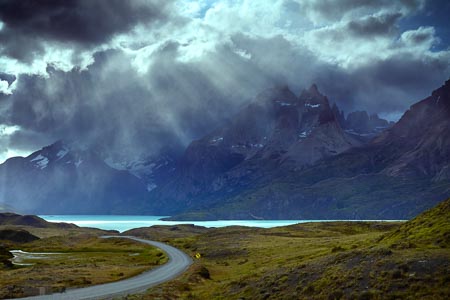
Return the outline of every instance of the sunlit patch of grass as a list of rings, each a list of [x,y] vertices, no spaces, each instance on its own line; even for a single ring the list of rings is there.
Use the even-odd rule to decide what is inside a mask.
[[[241,227],[237,226],[211,229],[188,226],[145,228],[132,231],[135,235],[167,242],[183,250],[193,257],[199,252],[200,256],[186,273],[174,280],[151,289],[144,295],[130,296],[126,299],[450,299],[450,278],[448,271],[450,267],[449,236],[449,199],[436,208],[408,222],[345,222],[309,223],[268,229]],[[111,240],[100,240],[91,235],[76,235],[70,238],[59,236],[31,243],[23,250],[33,249],[44,251],[60,252],[81,257],[75,269],[63,266],[67,273],[75,273],[70,282],[64,282],[66,286],[93,284],[90,278],[103,275],[95,273],[103,260],[116,263],[118,268],[110,267],[107,272],[110,279],[126,276],[126,265],[120,265],[126,252],[129,258],[142,255],[144,246],[131,241],[117,239]],[[41,282],[47,280],[55,266],[51,265]],[[23,272],[22,279],[28,280],[32,277]],[[38,282],[30,282],[36,286]]]
[[[54,292],[65,290],[66,288],[86,286],[115,281],[133,276],[166,262],[167,258],[163,252],[153,247],[135,241],[119,238],[104,239],[88,234],[70,236],[56,236],[21,245],[20,249],[29,252],[44,252],[61,253],[57,255],[52,255],[43,259],[37,259],[25,260],[24,263],[30,263],[34,265],[25,267],[17,266],[0,269],[0,297],[16,297],[37,294],[39,288]]]
[[[149,290],[145,296],[138,296],[144,299],[386,299],[386,295],[392,298],[422,298],[428,295],[434,295],[436,299],[446,298],[450,291],[446,287],[450,277],[446,275],[450,260],[450,255],[446,249],[395,249],[387,242],[379,242],[385,236],[395,231],[405,223],[367,222],[334,222],[330,223],[311,223],[268,229],[237,227],[210,229],[206,233],[190,235],[185,231],[185,237],[169,238],[162,234],[159,238],[185,250],[193,256],[196,252],[202,255],[186,274],[175,280]],[[199,268],[208,269],[209,279],[199,275]]]

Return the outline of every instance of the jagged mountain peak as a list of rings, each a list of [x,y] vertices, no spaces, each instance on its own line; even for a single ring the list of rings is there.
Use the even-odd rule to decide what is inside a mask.
[[[321,94],[318,89],[318,86],[314,83],[313,83],[308,90],[309,93],[314,94],[321,95]]]
[[[396,139],[401,138],[407,143],[413,145],[416,143],[416,138],[420,138],[425,136],[429,136],[435,133],[434,131],[444,129],[448,127],[448,122],[450,119],[450,80],[447,80],[443,86],[433,91],[431,95],[423,100],[418,102],[409,108],[395,126],[377,138],[376,142],[383,142],[387,139]],[[442,126],[438,126],[438,124],[442,124]]]
[[[45,146],[31,154],[27,157],[32,157],[36,155],[37,154],[45,154],[51,156],[61,156],[63,152],[67,154],[67,153],[72,152],[88,152],[87,148],[86,147],[82,147],[71,141],[60,139],[49,145]],[[57,154],[60,153],[59,155]]]
[[[72,167],[78,168],[79,167],[86,162],[91,165],[98,166],[102,165],[103,162],[99,156],[94,151],[90,150],[84,146],[71,141],[59,140],[52,144],[44,147],[41,149],[36,151],[24,158],[28,163],[38,169],[42,170],[51,169],[57,166]]]
[[[306,100],[320,100],[328,102],[328,101],[327,97],[320,92],[317,85],[316,84],[312,84],[308,89],[303,89],[300,95],[300,98]]]
[[[390,176],[403,176],[432,178],[437,181],[450,179],[450,167],[448,164],[450,153],[450,85],[447,80],[446,84],[436,90],[427,98],[413,105],[394,126],[373,140],[372,144],[377,146],[387,144],[392,146],[394,150],[398,152],[402,149],[405,153],[400,153],[391,165],[383,171]]]
[[[297,98],[287,85],[280,85],[282,86],[277,86],[270,88],[267,89],[263,91],[256,96],[256,103],[263,103],[267,104],[274,103],[285,103],[292,104],[296,102],[297,102]]]
[[[278,218],[298,218],[305,219],[320,216],[328,218],[375,219],[385,218],[398,219],[409,218],[440,200],[450,197],[450,117],[449,102],[450,80],[424,100],[412,106],[394,126],[360,147],[351,147],[348,133],[343,135],[336,122],[320,123],[313,111],[302,110],[299,124],[300,139],[291,143],[282,143],[292,136],[293,126],[285,128],[276,134],[278,138],[263,148],[265,156],[258,155],[253,159],[244,162],[213,181],[197,186],[197,190],[179,191],[177,195],[168,193],[167,200],[177,198],[190,204],[185,211],[194,211],[196,217],[206,211],[210,216],[222,219],[255,216],[269,219]],[[367,124],[381,127],[388,122],[375,116],[360,111],[353,116],[363,116],[361,123],[355,119],[355,126],[363,127]],[[334,109],[335,116],[342,114],[336,105]],[[210,195],[202,193],[202,189],[207,192],[214,188]],[[195,201],[202,204],[196,207],[192,205]],[[302,96],[310,96],[307,90]],[[361,135],[356,132],[349,137]],[[177,177],[175,184],[182,179]]]
[[[412,105],[407,113],[410,111],[419,110],[424,107],[437,107],[441,109],[448,114],[450,114],[450,79],[445,82],[445,84],[440,87],[432,92],[431,96],[419,102]]]
[[[432,96],[434,99],[436,105],[440,106],[448,113],[450,113],[450,79],[448,80],[447,80],[443,86],[433,91]]]
[[[193,142],[189,145],[180,160],[176,171],[168,183],[152,191],[153,197],[169,199],[171,204],[157,208],[170,211],[182,203],[186,205],[194,201],[198,201],[208,193],[221,191],[225,194],[242,185],[270,180],[272,173],[283,173],[312,164],[316,161],[342,152],[353,146],[361,145],[359,141],[349,138],[337,122],[331,109],[327,98],[318,91],[317,85],[303,92],[301,97],[297,97],[287,86],[268,89],[259,94],[253,102],[242,110],[226,124],[200,139]]]

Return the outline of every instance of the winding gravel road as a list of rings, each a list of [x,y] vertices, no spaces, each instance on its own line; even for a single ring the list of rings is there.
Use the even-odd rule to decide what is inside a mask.
[[[136,276],[120,281],[83,288],[73,289],[69,289],[64,293],[60,293],[48,295],[28,297],[19,299],[71,299],[75,300],[84,299],[109,299],[116,296],[120,296],[142,292],[149,288],[170,280],[185,272],[192,263],[192,259],[183,252],[173,247],[163,243],[138,238],[131,236],[105,236],[102,238],[126,238],[154,246],[164,251],[169,259],[165,264]]]

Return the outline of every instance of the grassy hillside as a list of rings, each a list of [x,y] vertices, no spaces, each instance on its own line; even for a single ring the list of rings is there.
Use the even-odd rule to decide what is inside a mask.
[[[26,230],[18,229],[0,229],[0,241],[8,241],[14,243],[24,243],[29,242],[40,239],[27,231]]]
[[[221,228],[207,228],[190,225],[162,226],[135,229],[122,233],[163,241],[182,249],[195,258],[195,263],[188,271],[177,279],[151,289],[144,295],[128,296],[126,300],[137,299],[432,299],[450,299],[450,294],[449,207],[450,199],[408,222],[337,222],[307,223],[267,229],[236,226]],[[42,238],[33,242],[13,246],[25,251],[61,253],[50,260],[30,261],[35,264],[30,267],[11,267],[6,265],[0,269],[0,296],[9,297],[24,295],[29,291],[28,287],[46,286],[54,291],[73,286],[80,286],[121,279],[163,262],[165,258],[159,251],[131,241],[98,239],[99,230],[76,228],[62,229],[34,228],[32,233]],[[4,253],[3,259],[7,259],[8,253]]]
[[[450,299],[450,252],[448,247],[449,221],[448,200],[428,212],[406,223],[367,222],[348,222],[310,223],[270,229],[260,229],[241,227],[235,227],[208,229],[202,234],[197,231],[190,233],[186,228],[176,238],[168,232],[155,235],[154,229],[141,229],[135,233],[167,241],[191,254],[201,253],[201,257],[187,273],[176,280],[152,289],[145,295],[143,299]],[[127,299],[142,299],[141,295]]]
[[[39,228],[76,228],[77,226],[73,224],[63,223],[57,223],[49,222],[37,216],[33,215],[21,215],[13,213],[0,213],[0,225],[12,225],[29,226]]]
[[[381,241],[389,243],[396,247],[431,247],[450,248],[450,198],[431,209],[418,216],[412,220],[406,223],[390,234],[388,234],[381,239]]]

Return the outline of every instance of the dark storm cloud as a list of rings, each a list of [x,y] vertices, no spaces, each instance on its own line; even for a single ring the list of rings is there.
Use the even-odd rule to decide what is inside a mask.
[[[48,68],[49,78],[33,75],[21,75],[16,92],[7,98],[9,105],[4,123],[19,125],[25,132],[19,131],[10,137],[11,142],[16,143],[22,148],[37,149],[49,141],[63,138],[82,142],[105,153],[135,157],[142,153],[151,154],[168,147],[176,148],[184,145],[219,126],[260,91],[278,84],[288,84],[296,93],[314,82],[318,83],[319,89],[348,112],[353,109],[368,109],[370,113],[404,110],[411,104],[429,94],[432,89],[439,86],[449,67],[441,59],[418,61],[413,57],[405,55],[374,61],[371,65],[359,68],[351,72],[318,60],[312,53],[300,52],[281,36],[266,39],[237,34],[231,37],[232,44],[223,44],[196,62],[181,62],[177,60],[184,46],[173,41],[160,48],[154,55],[152,67],[145,74],[138,74],[129,63],[129,58],[120,51],[111,51],[96,53],[95,62],[88,70],[65,72]],[[239,55],[236,49],[252,54],[251,58]],[[25,137],[34,135],[45,139]]]
[[[269,39],[252,39],[242,35],[235,35],[233,46],[226,44],[220,46],[197,62],[181,62],[177,60],[183,46],[175,42],[168,43],[155,54],[152,67],[144,74],[137,74],[129,62],[129,58],[120,51],[109,51],[96,54],[94,64],[84,71],[74,70],[65,73],[48,67],[49,78],[35,75],[21,75],[15,92],[7,98],[8,109],[4,115],[3,123],[15,124],[24,130],[49,137],[55,141],[62,138],[80,141],[105,152],[119,152],[131,156],[156,153],[162,148],[183,146],[218,126],[235,113],[241,105],[247,103],[259,92],[274,85],[289,82],[294,87],[304,80],[304,75],[295,76],[289,73],[300,69],[300,65],[293,66],[291,59],[296,53],[288,42],[280,37]],[[255,54],[251,61],[235,53],[233,47],[241,47]],[[45,145],[37,139],[28,139],[28,149],[35,149]],[[17,132],[10,139],[15,142],[22,133]],[[21,138],[21,147],[25,147],[26,139]],[[305,74],[309,74],[308,68],[304,67]]]
[[[0,72],[0,80],[6,81],[9,84],[7,85],[11,85],[16,79],[16,76],[9,74],[5,74],[7,73]]]
[[[438,87],[448,71],[447,65],[440,60],[418,61],[413,57],[400,56],[378,61],[352,72],[321,62],[310,55],[298,54],[287,41],[280,37],[272,39],[258,39],[239,34],[233,37],[234,46],[252,53],[252,59],[246,59],[236,54],[231,46],[225,44],[199,62],[182,63],[175,60],[181,47],[178,43],[169,44],[160,50],[153,66],[148,73],[137,75],[124,55],[117,51],[96,54],[96,63],[86,71],[65,72],[49,69],[49,78],[32,75],[22,75],[16,92],[10,96],[7,123],[19,125],[26,133],[19,131],[9,139],[23,148],[36,149],[51,141],[63,138],[80,141],[105,153],[135,157],[142,153],[153,154],[164,148],[182,146],[208,132],[232,116],[241,105],[248,102],[261,90],[277,84],[288,83],[296,93],[311,83],[316,82],[323,93],[327,94],[332,102],[336,102],[347,112],[354,109],[367,109],[371,112],[401,111],[430,93],[431,89]],[[33,134],[40,138],[24,138]]]
[[[413,31],[407,32],[402,35],[402,39],[405,43],[413,46],[417,46],[430,44],[434,42],[434,35],[435,31],[434,28],[428,27],[426,28],[422,27],[415,31]],[[436,40],[437,43],[440,40]]]
[[[45,135],[54,140],[62,138],[79,141],[86,144],[104,145],[104,147],[119,148],[127,144],[135,146],[138,150],[138,141],[157,147],[156,143],[149,143],[149,140],[156,138],[162,142],[162,138],[152,134],[160,128],[155,122],[151,107],[146,102],[151,100],[151,94],[143,85],[143,81],[116,57],[114,62],[123,68],[114,72],[102,74],[102,69],[105,65],[106,58],[112,59],[115,53],[108,52],[95,56],[98,62],[88,71],[73,70],[70,73],[48,68],[48,78],[35,75],[20,75],[19,84],[15,93],[8,98],[7,123],[19,125],[22,130],[14,135],[11,140],[19,139],[23,130]],[[29,148],[41,146],[43,142],[35,139],[26,140],[21,138],[22,143],[29,142]]]
[[[377,16],[370,16],[361,20],[357,20],[351,21],[347,24],[347,28],[349,32],[356,35],[364,37],[370,37],[378,35],[383,35],[392,33],[396,26],[397,21],[401,18],[402,14],[398,13],[388,13]]]
[[[43,52],[44,50],[43,46],[40,39],[34,36],[21,35],[15,32],[15,30],[9,30],[8,28],[4,28],[0,33],[0,55],[5,56],[22,61],[28,63],[32,63],[35,56]]]
[[[56,141],[52,137],[47,134],[30,130],[18,130],[11,135],[7,140],[6,146],[14,146],[14,149],[20,152],[28,152],[37,150],[41,147],[36,147],[36,145],[48,145]]]
[[[91,47],[106,42],[116,34],[125,32],[131,29],[136,25],[142,23],[146,24],[162,20],[167,17],[166,8],[172,1],[133,1],[111,0],[44,0],[40,1],[30,0],[0,0],[0,20],[4,23],[4,27],[0,32],[0,43],[3,48],[1,54],[21,60],[31,60],[34,54],[42,52],[42,42],[50,42],[69,43],[81,47]]]
[[[185,63],[176,63],[174,59],[178,46],[175,42],[162,48],[151,71],[143,75],[138,75],[129,62],[128,58],[119,51],[111,51],[99,53],[95,56],[95,64],[85,71],[74,70],[69,73],[48,68],[49,78],[35,75],[22,75],[19,79],[19,85],[13,95],[6,98],[8,107],[3,116],[3,123],[19,125],[23,130],[50,137],[54,140],[65,139],[79,141],[102,152],[106,152],[134,157],[144,153],[149,154],[156,153],[162,148],[178,148],[224,121],[234,110],[229,106],[234,101],[244,101],[248,98],[241,98],[244,91],[250,90],[248,86],[242,86],[240,92],[237,88],[237,80],[242,79],[247,72],[241,69],[241,75],[236,74],[235,82],[224,84],[213,83],[208,76],[210,66]],[[45,145],[42,140],[20,138],[22,148],[28,141],[28,148],[33,149]],[[22,131],[18,131],[9,139],[13,142],[23,136]],[[219,64],[217,72],[227,72]],[[231,93],[231,86],[236,89]],[[232,63],[228,60],[228,66]]]
[[[348,112],[355,109],[366,109],[371,113],[403,112],[411,104],[423,98],[445,81],[450,73],[448,52],[433,52],[429,49],[437,39],[433,28],[416,26],[406,33],[398,25],[408,12],[421,8],[421,1],[359,1],[353,0],[333,1],[280,1],[224,1],[212,7],[200,7],[205,19],[194,19],[173,11],[173,7],[157,6],[157,1],[145,2],[148,18],[132,16],[141,1],[59,1],[59,10],[48,5],[27,17],[26,8],[16,16],[11,12],[0,34],[16,32],[19,38],[10,40],[5,52],[14,48],[15,55],[29,58],[30,63],[41,56],[39,45],[52,41],[57,49],[73,49],[76,53],[109,40],[116,34],[128,31],[135,25],[146,23],[141,32],[124,35],[119,44],[89,51],[89,56],[96,51],[91,64],[83,70],[71,55],[69,68],[64,69],[43,59],[45,72],[24,72],[15,81],[12,95],[0,95],[0,123],[21,128],[6,138],[11,149],[36,149],[61,138],[83,143],[109,155],[118,153],[132,159],[139,155],[156,153],[163,148],[185,145],[222,124],[263,89],[287,83],[296,94],[313,83],[317,83],[321,91]],[[298,14],[305,12],[305,7],[322,17],[330,15],[326,25],[311,28]],[[80,28],[78,32],[56,17],[68,14]],[[20,1],[0,1],[0,4],[19,5]],[[172,20],[181,15],[184,19],[182,25]],[[123,14],[118,21],[114,12],[122,10]],[[74,7],[83,12],[80,16],[74,13]],[[51,28],[44,24],[45,19],[52,23]],[[203,16],[194,10],[190,14]]]
[[[401,0],[397,1],[387,0],[343,0],[339,1],[331,0],[307,0],[298,2],[305,8],[306,12],[312,14],[312,17],[317,17],[329,21],[333,21],[340,20],[343,16],[357,12],[379,11],[383,10],[394,11],[400,11],[404,12],[409,11],[414,11],[422,7],[425,1],[423,0]]]
[[[422,44],[427,41],[431,39],[432,37],[432,35],[428,32],[421,32],[423,33],[418,33],[411,36],[410,39],[414,44]]]
[[[402,13],[384,13],[375,15],[371,15],[344,22],[338,23],[335,25],[317,29],[314,34],[319,43],[327,40],[331,40],[337,44],[341,44],[345,40],[351,43],[356,42],[360,43],[361,42],[354,39],[365,39],[372,42],[375,37],[391,38],[397,34],[399,29],[397,25],[398,20],[402,17]],[[350,54],[351,49],[348,49]]]
[[[441,86],[448,77],[450,72],[448,64],[445,60],[434,59],[418,60],[414,57],[410,55],[398,55],[385,60],[379,60],[370,65],[358,69],[350,73],[334,68],[328,69],[327,72],[320,72],[316,80],[325,92],[332,100],[337,102],[347,113],[353,110],[367,110],[371,113],[381,113],[385,115],[392,113],[401,114],[411,105],[424,98],[430,95],[433,90]]]

